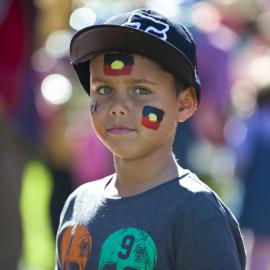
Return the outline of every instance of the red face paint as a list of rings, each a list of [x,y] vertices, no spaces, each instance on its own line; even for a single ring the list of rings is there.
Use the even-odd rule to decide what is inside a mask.
[[[112,76],[127,75],[131,74],[134,61],[132,54],[121,53],[118,54],[105,54],[104,57],[104,65],[103,70],[105,75]]]
[[[163,118],[164,112],[164,111],[154,107],[150,106],[145,106],[143,109],[141,123],[144,127],[151,129],[156,130],[158,129]]]

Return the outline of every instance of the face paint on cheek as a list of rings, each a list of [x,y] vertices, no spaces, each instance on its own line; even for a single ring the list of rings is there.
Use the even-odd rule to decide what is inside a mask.
[[[90,109],[91,115],[93,115],[99,111],[97,110],[100,105],[99,103],[95,102],[93,105],[92,103]]]
[[[151,129],[156,130],[158,129],[163,118],[164,112],[164,111],[155,107],[149,106],[145,106],[143,109],[141,123],[144,127]]]
[[[104,62],[103,71],[105,75],[112,76],[128,75],[131,74],[133,65],[134,63],[134,59],[132,54],[123,53],[121,53],[116,54],[105,54],[104,57]]]

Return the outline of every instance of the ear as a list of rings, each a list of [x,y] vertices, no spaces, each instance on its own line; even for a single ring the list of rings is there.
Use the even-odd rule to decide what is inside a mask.
[[[177,98],[178,104],[178,109],[177,118],[178,122],[183,122],[191,117],[197,109],[198,104],[194,87],[188,87],[187,89],[181,90]]]

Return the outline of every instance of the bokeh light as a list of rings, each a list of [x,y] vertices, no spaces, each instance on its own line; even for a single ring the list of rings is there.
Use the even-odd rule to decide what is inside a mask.
[[[89,2],[88,0],[88,3],[85,3],[84,7],[92,9],[95,13],[97,17],[96,19],[99,19],[99,21],[103,21],[107,19],[109,16],[113,14],[112,12],[117,8],[116,12],[120,12],[118,11],[126,8],[125,3],[115,3],[115,5],[109,9],[107,8],[106,3],[107,2],[102,2],[99,0],[92,0]]]
[[[238,79],[233,85],[231,91],[231,96],[232,104],[234,107],[237,114],[242,116],[247,117],[252,114],[255,108],[256,104],[256,87],[252,81],[248,80],[242,80]]]
[[[188,160],[190,165],[191,163],[193,167],[202,175],[208,175],[211,162],[211,160],[213,155],[214,147],[207,141],[202,140],[204,141],[194,143],[191,147],[188,153]]]
[[[50,56],[45,48],[44,47],[39,49],[34,52],[31,58],[31,64],[34,70],[38,72],[46,72],[53,68],[56,64],[57,61],[56,61],[55,57]]]
[[[194,4],[192,7],[192,11],[191,18],[192,22],[196,27],[199,30],[203,32],[212,32],[217,30],[220,25],[221,21],[221,17],[217,9],[210,3],[202,2],[201,2]]]
[[[263,86],[270,83],[270,55],[260,55],[256,57],[248,64],[247,72],[247,76],[251,78],[257,85],[262,86]]]
[[[218,180],[223,178],[228,179],[232,179],[233,176],[235,171],[236,161],[235,155],[233,151],[225,147],[220,147],[216,149],[214,150],[216,150],[213,156],[210,168],[210,172],[213,178]]]
[[[48,37],[46,41],[45,47],[48,54],[49,55],[53,57],[59,58],[67,56],[69,52],[69,46],[71,38],[71,33],[65,30],[59,30],[51,33]]]
[[[213,32],[208,35],[208,38],[212,45],[216,46],[215,47],[225,51],[229,51],[233,49],[236,44],[238,40],[238,37],[235,32],[234,32],[229,28],[225,26],[221,26],[216,30],[218,31]]]
[[[174,0],[169,0],[165,1],[161,0],[149,0],[147,3],[147,7],[156,11],[170,18],[176,18],[178,17],[180,12],[179,5],[178,1]]]
[[[215,2],[218,2],[224,5],[231,5],[235,2],[237,1],[235,0],[218,0]]]
[[[51,74],[44,79],[41,84],[41,91],[42,95],[45,99],[46,100],[52,104],[57,105],[63,104],[69,100],[72,94],[72,87],[70,81],[64,76],[60,74]]]
[[[226,123],[224,127],[224,135],[225,139],[229,146],[236,147],[243,143],[247,135],[247,128],[243,121],[240,119],[236,117],[231,117]]]
[[[70,17],[70,21],[69,22],[71,27],[76,30],[79,30],[85,27],[90,26],[95,24],[96,20],[96,15],[94,11],[88,7],[83,7],[75,10],[73,12]]]

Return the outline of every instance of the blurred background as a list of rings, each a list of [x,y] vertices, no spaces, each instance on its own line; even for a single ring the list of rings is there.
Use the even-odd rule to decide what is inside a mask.
[[[151,8],[175,20],[185,24],[193,33],[197,46],[199,73],[202,84],[202,100],[199,109],[191,120],[179,126],[173,149],[180,164],[196,172],[204,182],[211,186],[229,207],[240,222],[242,228],[248,256],[248,270],[270,269],[270,86],[270,0],[214,0],[210,1],[182,0],[139,0],[135,1],[111,0],[0,0],[0,212],[0,268],[4,270],[52,270],[54,263],[54,240],[60,213],[66,198],[78,185],[104,176],[113,172],[113,161],[111,155],[96,138],[91,127],[89,100],[79,84],[70,64],[69,53],[69,43],[73,34],[83,27],[100,23],[110,16],[121,12],[143,7]]]

